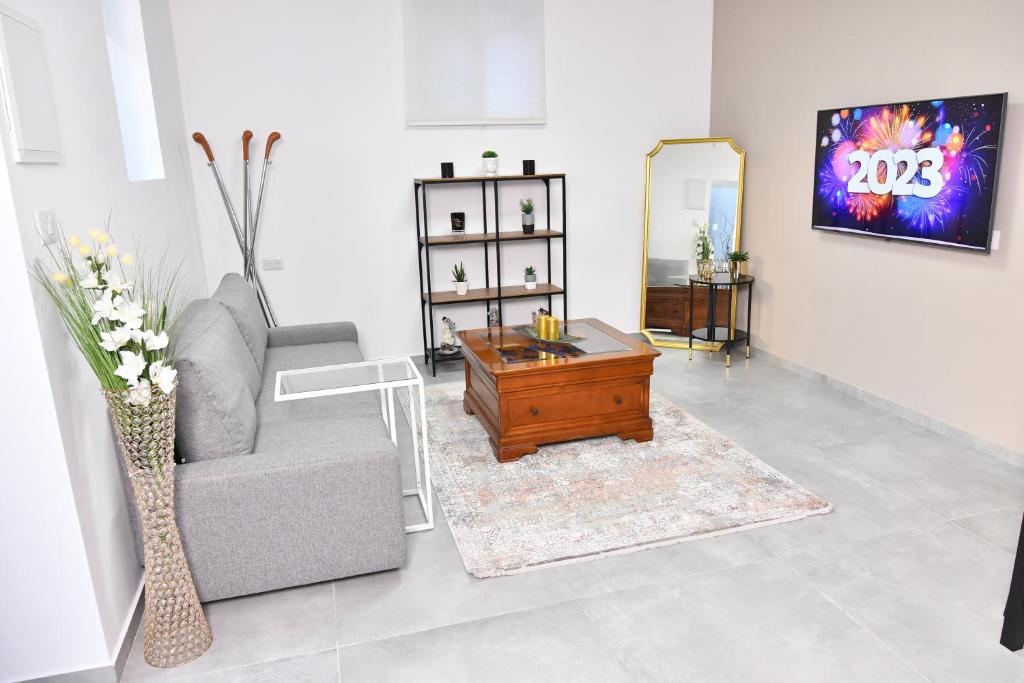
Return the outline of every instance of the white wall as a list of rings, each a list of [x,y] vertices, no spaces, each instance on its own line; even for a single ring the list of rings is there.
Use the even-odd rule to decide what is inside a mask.
[[[751,256],[751,271],[758,279],[755,296],[755,343],[779,355],[902,404],[1014,451],[1024,452],[1024,356],[1013,349],[1024,330],[1024,310],[1017,299],[1024,286],[1024,173],[1020,167],[1024,138],[1024,71],[1006,66],[1024,64],[1024,46],[1018,33],[1024,24],[1024,3],[985,0],[972,4],[968,21],[958,0],[935,0],[926,6],[873,0],[860,3],[850,17],[824,9],[818,0],[781,0],[773,3],[719,0],[715,3],[712,132],[734,136],[747,153],[742,239]],[[999,250],[987,255],[815,231],[810,226],[816,111],[825,108],[876,102],[894,102],[1009,91],[994,223],[1003,236]],[[883,17],[886,27],[907,27],[913,36],[950,36],[960,57],[940,60],[899,59],[892,50],[857,52],[874,28],[873,17]],[[900,32],[881,33],[882,45]],[[950,17],[963,17],[951,34]]]
[[[33,166],[10,164],[9,140],[4,140],[18,226],[27,259],[41,252],[33,227],[35,209],[52,208],[67,232],[84,233],[88,228],[102,225],[112,210],[112,228],[122,250],[136,251],[135,244],[143,244],[154,261],[167,249],[170,259],[187,258],[184,271],[186,285],[197,295],[206,295],[205,271],[197,231],[189,167],[184,158],[186,142],[166,0],[144,0],[143,14],[167,179],[132,184],[127,178],[99,1],[65,2],[58,0],[5,0],[40,25],[44,34],[62,144],[61,164]],[[136,559],[118,469],[112,431],[96,379],[71,343],[57,315],[38,289],[33,288],[40,332],[72,489],[108,656],[116,650],[143,576]],[[54,646],[53,623],[47,632],[23,634],[25,638],[37,636]],[[24,265],[4,278],[21,279]],[[27,451],[19,456],[30,462],[35,454]],[[8,226],[11,237],[17,229]]]
[[[4,443],[0,466],[0,603],[0,681],[16,681],[69,671],[96,668],[110,663],[77,514],[44,358],[23,250],[15,232],[15,213],[5,166],[0,163],[0,219],[7,247],[0,250],[0,272],[4,272],[4,334],[0,336],[0,370],[4,378],[0,404],[0,431]]]
[[[522,158],[536,159],[538,171],[565,171],[568,175],[570,313],[573,317],[596,316],[627,330],[637,329],[639,314],[644,154],[662,137],[701,137],[708,133],[711,0],[548,0],[545,4],[548,122],[545,126],[409,128],[404,124],[400,1],[308,0],[297,4],[266,0],[174,0],[172,13],[188,130],[202,130],[211,141],[228,184],[240,205],[240,134],[249,127],[260,146],[271,129],[282,131],[267,186],[261,255],[283,257],[285,269],[262,274],[283,323],[352,319],[358,324],[365,353],[370,356],[417,353],[421,350],[412,177],[439,175],[439,162],[454,161],[459,176],[478,172],[483,149],[499,151],[503,172],[520,172]],[[199,148],[190,150],[202,234],[209,267],[218,273],[239,268],[239,258],[220,199]],[[470,230],[480,223],[480,189],[476,187],[433,191],[432,225],[447,231],[448,211],[465,210]],[[478,249],[434,254],[435,287],[447,289],[452,261],[464,259],[472,281],[482,286],[483,266]],[[503,265],[506,282],[521,282],[522,266],[533,263],[545,277],[542,245],[507,247]],[[504,188],[502,225],[514,228],[520,223],[516,201],[525,195],[543,200],[542,184]],[[447,309],[461,328],[485,325],[483,305]],[[507,307],[506,321],[522,320],[541,299]]]

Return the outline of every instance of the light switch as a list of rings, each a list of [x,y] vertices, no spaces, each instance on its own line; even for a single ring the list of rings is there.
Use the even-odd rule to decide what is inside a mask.
[[[40,209],[35,212],[35,227],[37,234],[43,245],[49,245],[56,242],[56,219],[54,211],[47,209]]]

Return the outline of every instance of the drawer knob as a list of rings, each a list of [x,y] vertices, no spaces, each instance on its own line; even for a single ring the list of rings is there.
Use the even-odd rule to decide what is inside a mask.
[[[614,397],[614,401],[616,405],[621,405],[623,401],[622,397],[617,395],[615,396]]]
[[[536,416],[539,414],[539,410],[535,407],[531,405],[530,411],[531,415]]]

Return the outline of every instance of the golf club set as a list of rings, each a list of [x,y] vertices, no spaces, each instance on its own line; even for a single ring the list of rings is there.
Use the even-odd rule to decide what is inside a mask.
[[[223,201],[242,256],[244,277],[254,288],[268,326],[276,327],[278,323],[256,265],[255,245],[260,222],[267,170],[271,162],[270,158],[272,146],[281,138],[281,134],[275,131],[268,135],[255,205],[253,205],[251,193],[249,148],[253,133],[249,130],[245,130],[242,135],[243,182],[242,221],[240,226],[234,206],[227,191],[211,148],[205,136],[200,132],[193,133],[192,139],[202,147],[207,159]]]

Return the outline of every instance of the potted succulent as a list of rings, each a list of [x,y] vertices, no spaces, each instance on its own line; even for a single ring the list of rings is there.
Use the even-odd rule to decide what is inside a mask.
[[[468,278],[463,263],[461,262],[454,267],[452,272],[456,293],[459,296],[468,294],[469,284]]]
[[[708,227],[706,223],[698,225],[698,230],[696,241],[697,269],[699,277],[704,280],[711,280],[714,276],[715,270],[715,266],[713,258],[713,247],[708,232]]]
[[[748,252],[740,250],[737,250],[728,252],[729,267],[730,275],[733,280],[738,280],[741,273],[745,268],[744,264],[749,261],[749,256]]]
[[[537,278],[535,268],[532,266],[527,266],[524,270],[524,276],[525,288],[528,290],[536,289]]]
[[[487,150],[482,153],[483,167],[485,174],[492,176],[497,174],[498,160],[498,154],[492,150]]]
[[[531,197],[524,200],[520,200],[519,204],[522,212],[522,227],[524,234],[534,234],[534,228],[535,217],[534,213],[535,205]]]

